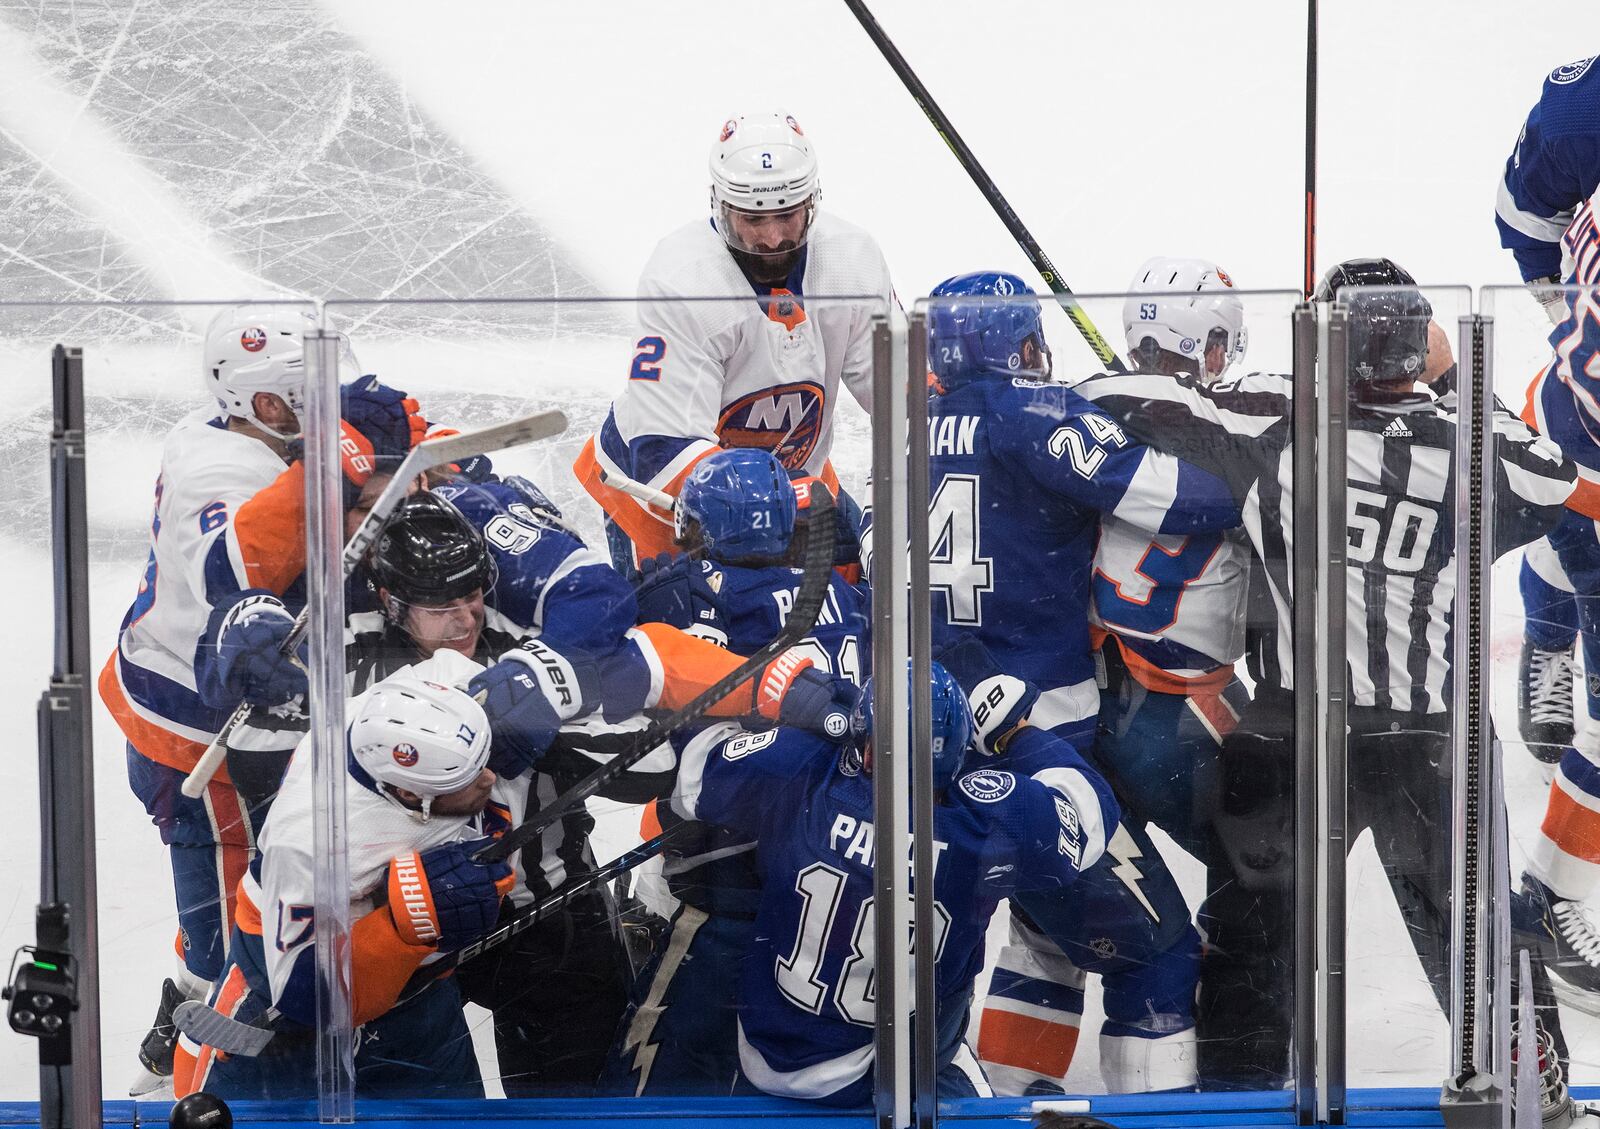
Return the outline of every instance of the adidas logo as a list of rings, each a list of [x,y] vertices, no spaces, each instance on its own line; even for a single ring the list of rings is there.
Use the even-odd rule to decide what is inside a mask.
[[[1413,432],[1406,426],[1403,420],[1397,418],[1384,428],[1382,433],[1383,437],[1408,438],[1413,436]]]

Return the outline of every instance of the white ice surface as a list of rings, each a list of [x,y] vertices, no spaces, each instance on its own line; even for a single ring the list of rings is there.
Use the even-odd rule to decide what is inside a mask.
[[[821,153],[826,206],[876,233],[905,302],[955,271],[995,265],[1028,274],[1026,262],[840,3],[813,0],[775,16],[726,0],[687,5],[478,3],[442,20],[437,4],[348,0],[253,7],[177,0],[159,9],[115,4],[0,6],[0,41],[27,66],[0,68],[0,300],[113,295],[136,300],[238,296],[189,290],[201,262],[215,279],[260,278],[261,290],[332,297],[627,293],[656,238],[704,209],[704,150],[717,123],[740,107],[782,104],[802,120]],[[1301,275],[1303,13],[1292,3],[1077,5],[881,1],[877,14],[1071,284],[1080,291],[1113,291],[1151,253],[1212,254],[1247,288],[1294,288]],[[1512,260],[1497,247],[1490,212],[1501,164],[1545,71],[1592,49],[1593,27],[1575,28],[1570,4],[1348,2],[1323,6],[1318,262],[1389,253],[1427,282],[1515,282]],[[160,435],[196,398],[192,345],[169,346],[170,330],[199,320],[149,309],[118,315],[0,313],[14,498],[0,513],[0,571],[14,594],[0,712],[15,740],[3,781],[14,806],[0,851],[0,952],[31,938],[37,869],[33,705],[49,671],[50,580],[42,454],[48,411],[44,346],[61,335],[91,348],[91,590],[94,654],[106,655],[140,571]],[[625,315],[615,309],[520,316],[481,307],[464,317],[388,310],[365,325],[364,361],[469,420],[527,404],[567,406],[579,436],[599,420],[628,355]],[[105,1091],[121,1093],[171,957],[172,905],[165,853],[125,783],[116,728],[96,711]],[[1354,1084],[1438,1084],[1448,1044],[1369,845],[1351,856],[1351,1059]],[[1501,304],[1499,389],[1513,403],[1539,359],[1538,311],[1515,294]],[[565,504],[576,502],[571,441],[503,464],[532,474]],[[1544,799],[1530,758],[1507,750],[1513,838],[1529,833]],[[1513,560],[1497,569],[1496,674],[1516,662]],[[0,1037],[0,1098],[36,1094],[32,1045]],[[1579,1080],[1600,1081],[1600,1020],[1569,1018]],[[842,469],[858,481],[866,465],[866,421],[846,403],[838,449]],[[1097,1045],[1085,1035],[1072,1081],[1097,1090]],[[1049,327],[1059,361],[1086,358],[1059,317]],[[1513,716],[1509,676],[1495,683],[1502,733]],[[602,841],[620,850],[630,820],[608,818]],[[1179,857],[1178,878],[1197,897],[1201,876]],[[160,212],[126,206],[130,186]],[[1115,306],[1095,318],[1115,338]]]

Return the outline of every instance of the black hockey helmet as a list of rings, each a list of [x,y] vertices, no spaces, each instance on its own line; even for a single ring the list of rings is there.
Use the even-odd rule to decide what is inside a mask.
[[[1424,371],[1428,349],[1428,329],[1433,317],[1432,308],[1409,273],[1387,258],[1350,259],[1331,268],[1320,281],[1314,296],[1316,300],[1331,301],[1350,288],[1384,288],[1356,290],[1343,298],[1349,312],[1351,385],[1417,380]]]
[[[398,620],[403,605],[439,606],[481,590],[487,593],[495,583],[497,569],[479,530],[449,501],[424,490],[407,496],[384,526],[372,550],[369,566],[374,584],[388,592],[387,614]]]
[[[1356,286],[1379,287],[1416,287],[1416,281],[1410,274],[1387,257],[1350,259],[1335,265],[1327,271],[1317,286],[1313,298],[1318,301],[1332,301],[1343,288]]]

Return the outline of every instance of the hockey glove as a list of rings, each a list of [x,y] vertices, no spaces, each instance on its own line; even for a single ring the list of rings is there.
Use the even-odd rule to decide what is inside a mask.
[[[974,718],[978,745],[985,754],[992,756],[1002,754],[1010,740],[1024,724],[1039,696],[1039,691],[1031,684],[1006,673],[980,641],[967,634],[933,656],[957,681],[967,693]]]
[[[418,412],[418,403],[401,391],[384,386],[374,376],[365,376],[340,389],[340,417],[367,441],[377,465],[392,468],[425,436],[427,425]]]
[[[837,568],[861,564],[860,541],[863,514],[859,505],[842,487],[834,493],[833,520],[834,564]],[[812,475],[793,479],[799,510],[799,517],[802,522],[809,520],[809,504],[812,491],[829,489],[821,479]]]
[[[1544,310],[1553,326],[1559,326],[1568,318],[1570,310],[1566,291],[1558,288],[1563,284],[1560,273],[1530,281],[1527,285],[1533,295]]]
[[[481,938],[496,926],[501,898],[509,893],[516,879],[509,862],[477,863],[471,856],[492,841],[488,838],[472,841],[448,843],[422,852],[409,851],[391,860],[388,875],[388,903],[397,934],[409,945],[431,946],[440,951],[455,951]]]
[[[280,705],[308,691],[304,642],[293,655],[285,655],[280,648],[293,629],[295,619],[276,596],[263,589],[246,589],[231,602],[214,608],[196,653],[197,684],[204,700],[215,708],[226,708],[241,701],[264,706]]]
[[[833,740],[840,740],[848,730],[848,719],[859,697],[859,689],[847,680],[839,679],[815,668],[811,659],[802,657],[795,648],[781,654],[769,664],[755,684],[754,712],[769,721],[805,729]]]
[[[493,734],[489,767],[501,776],[511,780],[537,766],[563,722],[585,712],[581,673],[593,674],[592,664],[582,661],[575,664],[537,640],[529,640],[474,677],[468,683],[468,693],[483,706]]]
[[[639,623],[664,623],[724,647],[728,644],[725,623],[717,595],[723,581],[723,575],[713,562],[664,553],[641,562],[641,578],[636,591]]]

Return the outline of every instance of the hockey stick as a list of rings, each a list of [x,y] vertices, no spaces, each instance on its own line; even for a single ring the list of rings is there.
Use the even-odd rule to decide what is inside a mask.
[[[442,961],[425,966],[434,979],[427,979],[417,990],[401,996],[395,1006],[406,1002],[435,981],[437,976],[506,943],[566,906],[575,897],[632,870],[662,853],[669,843],[695,825],[685,821],[643,843],[594,871],[565,885],[534,904],[518,910],[486,936]],[[276,1034],[271,1026],[260,1026],[226,1016],[201,1000],[188,1000],[178,1005],[173,1014],[174,1025],[193,1041],[230,1055],[256,1058]],[[270,1025],[279,1014],[271,1008],[261,1018]]]
[[[411,482],[425,472],[472,455],[493,452],[562,434],[567,426],[567,417],[560,410],[551,410],[495,425],[427,440],[410,450],[347,544],[342,555],[343,576],[348,577],[376,539],[389,516],[408,493]],[[198,799],[224,759],[229,737],[251,712],[251,703],[241,702],[181,785],[183,795]],[[310,620],[310,607],[302,609],[280,650],[291,655],[306,635]]]
[[[1050,260],[1010,205],[918,77],[861,0],[845,0],[845,2],[945,143],[951,150],[1056,298],[1061,307],[1098,358],[1111,372],[1126,373],[1127,367],[1097,328],[1058,273]]]
[[[832,578],[834,546],[833,499],[827,490],[812,490],[805,532],[803,578],[792,608],[778,636],[672,715],[652,723],[635,738],[630,748],[590,774],[535,815],[474,855],[476,861],[500,861],[525,846],[550,826],[580,807],[591,797],[635,765],[672,734],[700,719],[710,708],[768,665],[773,659],[800,641],[817,623]]]
[[[601,469],[601,482],[650,506],[672,512],[675,506],[675,498],[670,494],[637,481],[618,471],[608,471]]]
[[[1308,0],[1308,18],[1306,64],[1305,211],[1304,254],[1304,283],[1305,297],[1309,300],[1314,292],[1316,283],[1315,270],[1315,209],[1318,41],[1318,0]]]

